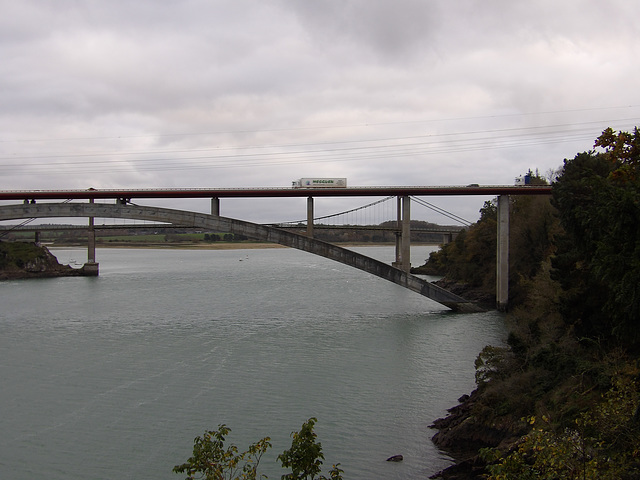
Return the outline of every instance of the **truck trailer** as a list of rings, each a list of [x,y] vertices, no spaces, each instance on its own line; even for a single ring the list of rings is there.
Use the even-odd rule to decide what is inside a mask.
[[[345,188],[347,187],[347,178],[301,178],[292,182],[292,188]]]

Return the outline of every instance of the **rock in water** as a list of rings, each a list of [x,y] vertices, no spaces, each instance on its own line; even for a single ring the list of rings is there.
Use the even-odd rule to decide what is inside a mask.
[[[74,269],[66,265],[60,265],[54,255],[50,253],[46,247],[39,246],[34,243],[18,242],[0,242],[0,280],[13,279],[58,277],[65,276],[81,276],[90,274],[81,269]]]

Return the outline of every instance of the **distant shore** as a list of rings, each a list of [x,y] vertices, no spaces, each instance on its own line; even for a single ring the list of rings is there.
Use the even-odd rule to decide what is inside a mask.
[[[158,243],[124,242],[109,242],[107,243],[97,243],[96,248],[129,248],[152,249],[190,249],[223,250],[252,249],[288,248],[279,244],[264,242],[246,242],[248,243],[234,242],[206,243]],[[48,244],[46,248],[53,249],[82,248],[86,248],[86,245],[78,244]]]
[[[97,244],[95,248],[136,248],[159,249],[195,249],[218,250],[260,249],[283,248],[290,248],[276,243],[262,242],[213,242],[209,243],[201,242],[196,243],[180,242],[164,242],[160,243],[140,242],[106,242]],[[375,247],[386,246],[393,247],[395,243],[353,242],[335,243],[335,245],[347,248],[352,247]],[[73,248],[86,248],[86,245],[80,244],[49,244],[45,247],[52,249]],[[413,243],[412,246],[437,246],[436,244],[426,243]]]

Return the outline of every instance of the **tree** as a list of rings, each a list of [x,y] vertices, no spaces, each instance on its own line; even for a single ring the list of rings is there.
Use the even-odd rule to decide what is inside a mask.
[[[251,445],[246,452],[238,453],[238,447],[233,444],[225,448],[226,437],[231,430],[222,423],[217,430],[206,431],[202,437],[198,436],[194,439],[193,455],[183,464],[174,466],[173,473],[187,473],[186,480],[193,480],[197,478],[202,478],[206,480],[253,480],[266,477],[262,475],[258,477],[257,469],[264,453],[271,447],[270,438],[266,437]]]
[[[321,468],[324,458],[321,443],[316,442],[316,435],[313,428],[318,419],[312,417],[303,424],[299,432],[292,432],[292,444],[290,449],[284,451],[278,458],[284,468],[291,468],[292,473],[281,476],[282,480],[304,480],[308,479],[313,480],[321,472]],[[335,464],[330,471],[330,480],[341,480],[343,471],[339,467],[340,464]],[[328,480],[323,476],[319,476],[318,480]]]
[[[479,222],[490,220],[497,221],[497,203],[495,197],[493,200],[484,202],[483,207],[479,210],[480,218]]]
[[[615,135],[611,129],[606,129],[594,144],[604,152],[591,151],[579,154],[572,160],[565,160],[562,174],[553,186],[553,199],[565,234],[558,238],[558,251],[553,261],[554,277],[563,286],[562,312],[569,322],[575,326],[580,334],[593,338],[608,338],[613,336],[635,342],[640,338],[638,328],[640,320],[640,133],[636,127],[633,134],[622,132]]]
[[[636,418],[640,397],[634,377],[639,373],[635,370],[617,375],[613,380],[613,385],[598,404],[580,415],[571,427],[561,428],[554,427],[550,419],[545,416],[539,418],[531,417],[527,420],[532,429],[507,456],[501,457],[495,449],[485,449],[481,453],[484,459],[494,463],[488,466],[490,480],[555,479],[597,480],[613,480],[637,478],[640,473],[640,451],[638,447],[640,436]]]
[[[470,412],[459,424],[502,430],[493,445],[501,448],[485,450],[482,458],[490,464],[487,468],[491,479],[640,479],[640,375],[638,355],[640,351],[640,155],[640,131],[615,133],[608,128],[595,143],[596,150],[582,153],[565,162],[552,187],[552,208],[533,197],[515,198],[511,204],[511,259],[516,271],[532,277],[523,283],[524,302],[510,313],[509,350],[486,347],[477,360],[478,393],[469,404]]]
[[[268,436],[249,446],[247,451],[240,453],[237,446],[233,444],[225,447],[226,437],[231,431],[226,425],[220,424],[217,430],[206,431],[203,436],[199,436],[194,439],[193,455],[183,464],[174,466],[173,472],[187,474],[186,480],[202,479],[207,480],[254,480],[267,477],[263,475],[258,476],[258,467],[265,452],[272,446]],[[317,418],[311,418],[303,424],[299,432],[292,432],[292,444],[290,449],[283,452],[278,458],[284,468],[290,468],[293,473],[282,475],[283,480],[301,480],[305,479],[332,480],[342,480],[343,470],[339,468],[340,463],[332,466],[329,479],[323,476],[317,477],[320,472],[324,457],[320,443],[316,441],[316,435],[313,430]]]
[[[509,343],[515,362],[503,361],[489,350],[479,361],[480,380],[490,379],[484,392],[507,391],[511,397],[515,389],[508,390],[509,380],[518,376],[513,367],[519,367],[528,394],[533,400],[520,415],[529,417],[529,431],[506,456],[496,451],[484,452],[486,460],[496,462],[488,467],[492,478],[502,480],[536,478],[617,479],[640,478],[640,390],[637,358],[640,317],[640,132],[614,134],[609,128],[594,144],[601,150],[581,153],[567,161],[552,188],[553,200],[561,228],[553,237],[550,282],[546,288],[550,307],[559,306],[561,315],[553,308],[537,316],[519,314],[517,320],[518,333],[510,332]],[[529,294],[529,302],[541,300],[540,282],[537,290]],[[541,281],[546,269],[536,276]]]

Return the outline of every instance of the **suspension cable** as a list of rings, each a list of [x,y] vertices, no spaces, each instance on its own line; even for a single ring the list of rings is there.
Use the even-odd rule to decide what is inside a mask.
[[[318,217],[314,217],[313,220],[321,220],[339,216],[351,213],[368,208],[387,201],[395,197],[396,196],[392,195],[385,198],[356,208],[341,212],[333,214]],[[285,224],[292,224],[303,223],[307,221],[307,219],[302,220],[282,222],[278,223],[282,225]]]
[[[434,205],[419,198],[411,195],[411,199],[417,203],[430,209],[440,214],[453,220],[466,226],[468,226],[474,223],[465,219]]]

